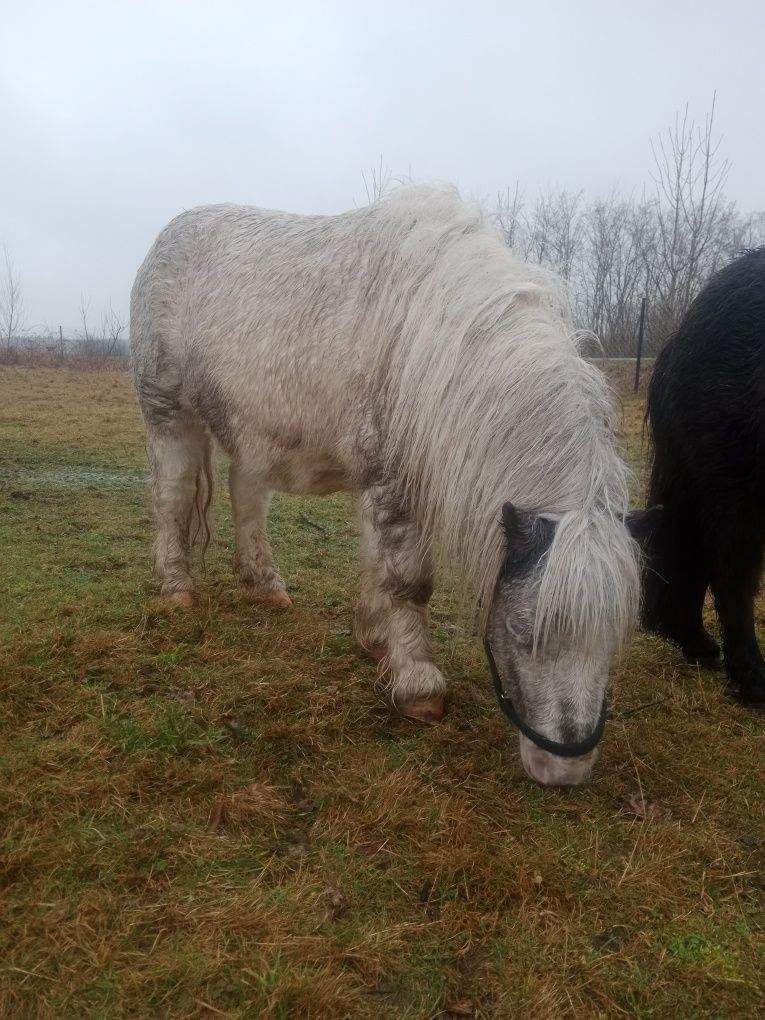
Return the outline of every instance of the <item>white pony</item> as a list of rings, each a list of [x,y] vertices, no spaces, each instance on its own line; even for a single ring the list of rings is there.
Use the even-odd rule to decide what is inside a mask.
[[[345,489],[358,497],[365,573],[355,630],[362,645],[384,663],[399,712],[432,723],[442,717],[445,680],[432,661],[427,626],[434,548],[450,563],[479,612],[480,624],[501,667],[501,692],[520,727],[522,760],[529,775],[544,783],[575,784],[586,780],[594,763],[609,663],[630,632],[639,600],[638,550],[623,521],[627,503],[626,471],[614,444],[611,406],[603,377],[579,355],[560,286],[540,270],[521,264],[485,223],[478,208],[464,204],[453,190],[408,186],[371,206],[334,217],[302,216],[233,205],[203,206],[180,215],[162,231],[140,269],[132,293],[130,331],[135,382],[146,426],[156,515],[155,572],[163,593],[185,604],[191,603],[190,544],[196,514],[209,538],[206,519],[211,496],[213,436],[230,457],[230,487],[236,530],[235,573],[258,597],[280,606],[291,604],[269,547],[265,523],[271,491],[322,494]]]

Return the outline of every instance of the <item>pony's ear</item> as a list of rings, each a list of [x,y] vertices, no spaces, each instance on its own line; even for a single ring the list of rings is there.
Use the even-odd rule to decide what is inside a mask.
[[[537,562],[549,548],[554,536],[556,525],[554,521],[535,513],[520,509],[508,502],[502,506],[502,525],[507,545],[507,555],[504,569],[511,572]]]
[[[633,539],[640,545],[644,546],[659,523],[664,509],[660,504],[643,510],[632,510],[625,515],[624,522]]]
[[[517,508],[511,502],[506,502],[502,508],[502,526],[509,545],[513,547],[528,541],[533,532],[536,515],[528,511]]]

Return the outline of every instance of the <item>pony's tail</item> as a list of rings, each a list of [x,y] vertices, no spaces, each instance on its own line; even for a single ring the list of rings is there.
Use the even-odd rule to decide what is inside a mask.
[[[206,431],[205,435],[202,462],[197,473],[195,485],[193,529],[191,543],[192,548],[201,537],[200,557],[203,571],[206,571],[206,555],[212,536],[213,527],[212,518],[212,509],[215,485],[214,464],[214,443],[210,434]]]

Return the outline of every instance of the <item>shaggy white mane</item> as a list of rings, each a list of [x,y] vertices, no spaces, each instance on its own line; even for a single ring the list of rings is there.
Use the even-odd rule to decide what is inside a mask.
[[[615,448],[612,405],[604,376],[581,357],[563,284],[542,269],[521,264],[486,223],[479,208],[464,204],[454,191],[414,187],[401,189],[368,210],[380,229],[386,252],[396,251],[394,305],[380,304],[391,343],[378,351],[375,385],[383,400],[388,433],[387,459],[403,479],[409,504],[422,526],[469,583],[483,615],[490,603],[505,549],[499,522],[503,503],[554,517],[559,523],[542,578],[536,624],[537,641],[562,628],[586,649],[602,648],[606,640],[619,647],[634,623],[639,601],[638,554],[621,518],[627,509],[627,471]]]

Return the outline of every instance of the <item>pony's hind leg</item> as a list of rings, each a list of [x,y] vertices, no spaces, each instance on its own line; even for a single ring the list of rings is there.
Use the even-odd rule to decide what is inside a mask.
[[[289,607],[291,603],[284,581],[276,569],[267,535],[267,515],[271,494],[264,486],[261,480],[246,471],[234,461],[229,469],[229,483],[235,527],[235,546],[234,569],[236,575],[255,598],[274,606]]]
[[[355,618],[358,640],[379,659],[390,676],[390,687],[393,704],[402,715],[424,722],[433,723],[440,721],[444,707],[445,679],[432,661],[428,629],[427,605],[433,590],[433,574],[429,555],[423,551],[416,527],[403,510],[399,494],[391,486],[376,486],[363,493],[360,505],[365,566],[362,598]]]
[[[761,519],[755,508],[737,506],[731,501],[727,508],[710,521],[710,531],[713,526],[715,546],[712,587],[723,636],[723,650],[726,670],[738,699],[745,704],[765,706],[765,662],[756,639],[754,621],[754,601],[758,588],[762,571],[765,540]]]
[[[199,528],[208,528],[207,513],[212,495],[212,473],[211,468],[212,440],[200,420],[191,411],[178,411],[169,421],[147,426],[147,449],[152,477],[155,535],[153,550],[154,574],[162,593],[185,607],[191,605],[193,583],[190,570],[190,552],[194,537],[192,530],[197,516]]]

